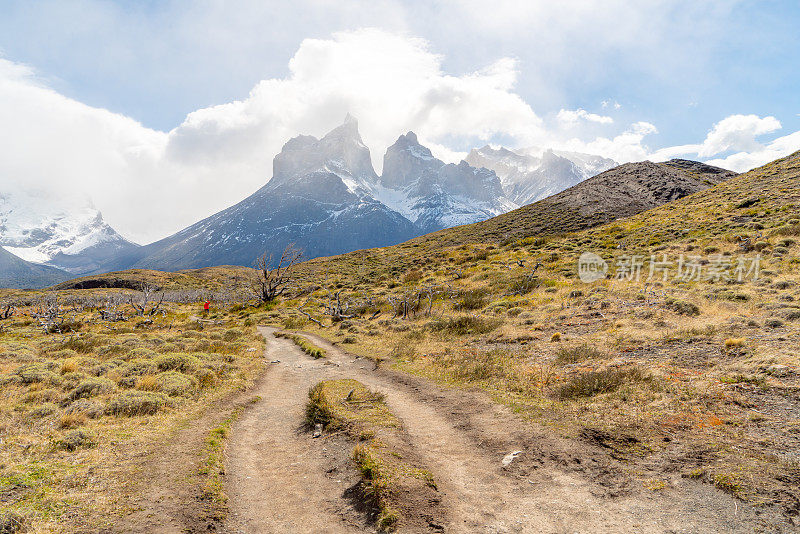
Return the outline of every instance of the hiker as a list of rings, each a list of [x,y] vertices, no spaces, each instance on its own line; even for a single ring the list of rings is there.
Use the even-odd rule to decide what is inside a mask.
[[[204,304],[204,314],[206,315],[209,313],[210,309],[210,300],[206,300]]]

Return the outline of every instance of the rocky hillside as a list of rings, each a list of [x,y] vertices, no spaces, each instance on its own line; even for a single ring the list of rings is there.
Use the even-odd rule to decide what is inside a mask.
[[[499,177],[507,198],[520,206],[526,205],[553,195],[599,173],[615,167],[617,163],[610,159],[599,156],[581,153],[538,149],[534,148],[515,150],[511,150],[502,147],[495,149],[487,145],[479,149],[473,149],[464,160],[471,165],[493,170]]]
[[[559,234],[595,226],[636,214],[712,187],[736,175],[736,173],[701,163],[684,160],[673,160],[663,163],[641,162],[624,164],[586,180],[553,196],[480,223],[446,230],[419,239],[431,239],[439,243],[458,244],[466,242],[503,241],[522,237]]]
[[[49,286],[70,278],[69,273],[52,267],[36,264],[23,260],[0,247],[0,288],[35,289]]]

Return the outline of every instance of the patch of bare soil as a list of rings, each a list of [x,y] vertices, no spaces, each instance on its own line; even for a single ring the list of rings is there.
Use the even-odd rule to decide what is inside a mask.
[[[127,462],[136,461],[143,464],[135,482],[131,485],[119,489],[127,496],[128,508],[112,528],[100,534],[113,533],[182,534],[218,531],[224,512],[222,507],[205,498],[202,489],[205,481],[199,473],[199,469],[206,453],[206,441],[211,430],[221,424],[235,409],[239,404],[244,404],[253,394],[246,392],[241,392],[230,396],[207,408],[199,418],[187,419],[179,428],[163,436],[160,446],[148,453],[129,449],[119,449],[120,468]],[[147,454],[143,462],[142,454]]]
[[[357,477],[347,465],[349,446],[331,439],[314,440],[300,428],[307,387],[324,378],[352,378],[385,395],[387,405],[401,421],[408,450],[432,472],[442,501],[428,508],[439,516],[420,522],[413,517],[424,503],[415,503],[403,512],[413,515],[402,532],[429,532],[435,529],[468,533],[561,532],[718,532],[789,531],[794,528],[779,515],[753,508],[709,485],[682,477],[677,472],[658,490],[646,488],[630,474],[623,455],[614,460],[614,451],[630,446],[631,436],[610,436],[588,428],[578,440],[563,439],[536,428],[480,392],[443,388],[423,379],[384,369],[347,353],[314,335],[306,336],[328,352],[328,359],[312,360],[287,341],[273,339],[268,329],[263,330],[268,339],[267,359],[276,361],[257,388],[263,400],[248,409],[233,430],[228,455],[228,490],[231,512],[227,529],[232,532],[363,532],[368,526],[367,516],[351,498]]]

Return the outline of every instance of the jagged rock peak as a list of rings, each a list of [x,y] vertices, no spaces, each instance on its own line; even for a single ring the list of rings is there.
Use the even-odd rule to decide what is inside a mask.
[[[297,136],[285,144],[282,150],[273,160],[273,175],[272,184],[276,185],[300,176],[304,176],[316,171],[329,172],[345,177],[351,177],[366,188],[378,180],[371,163],[369,150],[364,144],[359,133],[357,120],[348,113],[343,123],[329,132],[320,139],[310,136]]]

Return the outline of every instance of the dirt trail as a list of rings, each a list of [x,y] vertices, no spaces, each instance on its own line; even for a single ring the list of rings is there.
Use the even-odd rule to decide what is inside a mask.
[[[327,440],[314,440],[299,429],[308,387],[325,378],[353,378],[384,394],[389,407],[400,420],[417,455],[422,458],[437,482],[447,514],[444,531],[458,533],[597,532],[751,532],[760,521],[753,510],[709,486],[675,477],[674,488],[655,493],[630,483],[624,471],[610,464],[604,451],[581,442],[561,440],[536,432],[507,410],[477,392],[441,388],[424,380],[387,370],[375,370],[372,362],[354,357],[316,336],[306,336],[329,352],[326,359],[314,360],[299,351],[290,341],[274,338],[270,328],[260,329],[267,339],[267,359],[274,362],[254,391],[263,399],[247,410],[233,429],[228,451],[227,468],[231,511],[228,532],[369,532],[347,491],[357,481],[344,464],[349,454],[348,444]],[[502,467],[503,456],[521,450],[510,466]]]

